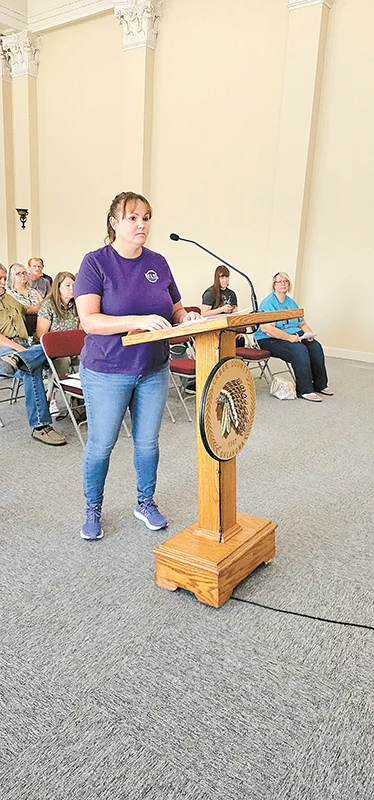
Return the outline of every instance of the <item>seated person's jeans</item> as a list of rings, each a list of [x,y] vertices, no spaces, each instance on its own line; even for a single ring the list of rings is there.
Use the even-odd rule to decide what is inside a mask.
[[[291,364],[295,374],[296,382],[296,391],[298,396],[314,392],[318,392],[327,387],[328,382],[323,349],[319,342],[315,340],[304,340],[300,343],[287,341],[273,337],[265,338],[256,337],[260,348],[269,351],[273,357],[281,359]]]
[[[22,379],[24,384],[26,411],[30,427],[34,428],[48,425],[52,422],[45,391],[42,374],[43,368],[46,364],[45,354],[41,345],[33,345],[21,344],[26,349],[23,351],[17,351],[8,346],[4,346],[0,345],[0,358],[5,355],[16,354],[20,359],[20,369],[15,373],[15,377]]]

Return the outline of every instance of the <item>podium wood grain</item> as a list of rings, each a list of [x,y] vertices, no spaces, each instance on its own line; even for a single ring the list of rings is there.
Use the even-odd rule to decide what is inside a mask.
[[[193,524],[164,542],[153,551],[156,556],[155,582],[160,587],[174,590],[179,587],[193,592],[200,601],[211,606],[219,607],[230,597],[235,586],[240,582],[262,563],[267,563],[275,557],[275,533],[276,525],[270,520],[237,513],[238,531],[228,541],[216,542],[210,540]]]
[[[151,341],[178,338],[181,334],[194,336],[196,349],[196,385],[198,512],[198,520],[160,545],[153,551],[156,557],[155,581],[158,586],[171,590],[182,588],[193,592],[200,601],[211,606],[220,607],[231,595],[234,587],[262,563],[271,561],[275,554],[275,523],[268,519],[236,513],[236,459],[217,461],[210,456],[205,449],[200,434],[200,400],[207,379],[215,365],[223,358],[236,355],[236,328],[303,316],[303,309],[280,312],[259,312],[248,314],[237,314],[162,330],[155,332],[137,332],[124,336],[122,341],[125,346]]]

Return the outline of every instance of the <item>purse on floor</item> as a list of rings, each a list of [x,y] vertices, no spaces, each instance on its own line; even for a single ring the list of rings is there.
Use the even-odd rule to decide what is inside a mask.
[[[292,382],[283,380],[276,376],[273,379],[270,388],[270,394],[277,398],[281,400],[292,400],[296,399],[296,390],[295,386]]]

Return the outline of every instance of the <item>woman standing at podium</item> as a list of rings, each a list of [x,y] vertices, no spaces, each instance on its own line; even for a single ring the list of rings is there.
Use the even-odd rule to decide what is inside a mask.
[[[156,331],[199,316],[193,312],[187,313],[181,304],[181,297],[169,267],[164,257],[146,248],[152,210],[147,198],[132,192],[122,192],[113,199],[107,217],[107,245],[84,256],[75,282],[74,293],[81,323],[87,334],[81,356],[80,372],[88,419],[88,439],[83,458],[84,487],[86,510],[80,537],[90,540],[102,538],[101,516],[105,481],[109,466],[110,455],[117,440],[127,407],[131,414],[138,502],[134,513],[151,531],[167,527],[167,520],[160,512],[154,500],[159,454],[158,437],[168,389],[169,371],[169,348],[166,340],[124,347],[121,338],[124,333],[136,330]]]

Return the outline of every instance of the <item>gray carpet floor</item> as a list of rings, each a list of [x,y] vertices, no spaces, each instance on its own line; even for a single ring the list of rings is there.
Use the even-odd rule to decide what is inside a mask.
[[[270,397],[265,381],[257,381],[257,413],[251,437],[238,459],[238,510],[277,521],[277,556],[269,566],[259,568],[235,589],[234,597],[218,610],[203,605],[182,589],[172,593],[155,587],[153,547],[196,519],[195,427],[171,393],[176,425],[165,415],[161,436],[161,455],[157,500],[169,519],[169,531],[152,533],[133,517],[135,493],[131,442],[123,434],[113,454],[107,483],[103,541],[88,543],[79,539],[83,508],[81,489],[81,447],[68,420],[56,426],[69,436],[66,448],[48,448],[30,438],[23,401],[0,407],[5,427],[0,429],[1,471],[0,800],[209,800],[371,800],[374,795],[373,739],[374,727],[374,631],[281,613],[262,606],[374,627],[373,490],[374,417],[373,413],[374,365],[329,359],[330,384],[337,394],[318,405],[299,400],[282,402]]]

